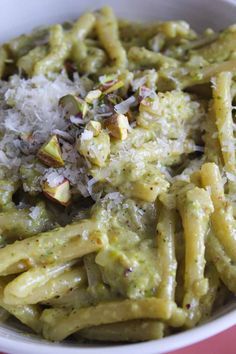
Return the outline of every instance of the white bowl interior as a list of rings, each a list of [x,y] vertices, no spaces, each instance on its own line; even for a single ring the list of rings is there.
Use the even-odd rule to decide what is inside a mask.
[[[199,31],[209,27],[219,30],[235,22],[236,14],[236,0],[216,0],[212,1],[200,0],[112,0],[19,0],[1,0],[0,43],[15,36],[26,32],[38,26],[59,22],[69,19],[76,19],[83,11],[97,9],[104,5],[108,4],[112,6],[118,16],[126,18],[144,21],[153,20],[182,19],[187,21],[191,24],[193,28]],[[236,323],[236,305],[233,304],[228,306],[210,322],[204,325],[191,330],[156,341],[152,341],[145,343],[125,345],[122,346],[118,345],[81,345],[77,346],[69,343],[57,344],[49,343],[34,336],[24,334],[21,330],[4,325],[0,326],[0,349],[9,353],[16,354],[39,354],[43,353],[52,354],[74,354],[80,352],[80,354],[108,354],[112,351],[113,354],[118,354],[121,350],[123,354],[135,354],[139,352],[143,354],[157,354],[179,348],[183,346],[191,344],[215,334],[231,326]]]
[[[80,14],[85,11],[99,9],[101,6],[109,4],[113,7],[117,15],[126,18],[144,21],[160,19],[160,20],[175,19],[182,19],[190,22],[193,28],[200,31],[208,27],[211,27],[219,30],[230,24],[234,23],[235,19],[235,0],[216,0],[212,1],[198,0],[136,0],[74,0],[10,0],[1,0],[1,12],[3,15],[0,22],[0,42],[12,37],[28,31],[35,27],[39,26],[63,21],[67,19],[75,19]]]

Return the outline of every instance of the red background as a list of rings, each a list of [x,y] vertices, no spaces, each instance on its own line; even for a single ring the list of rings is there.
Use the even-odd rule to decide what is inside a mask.
[[[230,329],[221,333],[221,334],[212,337],[197,344],[176,351],[172,351],[172,352],[168,354],[236,354],[236,347],[235,343],[236,337],[236,326],[235,326]]]
[[[170,354],[236,354],[236,326],[235,326],[230,329],[210,338],[192,346],[186,347],[186,348],[171,352]]]

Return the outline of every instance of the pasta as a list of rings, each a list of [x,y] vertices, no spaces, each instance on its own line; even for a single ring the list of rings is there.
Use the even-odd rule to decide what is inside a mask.
[[[214,312],[236,295],[236,202],[235,114],[234,110],[236,61],[234,48],[236,36],[235,25],[219,33],[209,29],[200,36],[184,21],[173,21],[138,23],[117,18],[109,6],[96,11],[83,14],[76,20],[37,29],[2,44],[0,48],[0,311],[0,322],[16,318],[32,331],[50,341],[62,341],[70,337],[76,341],[135,342],[158,339],[209,321]]]
[[[175,211],[169,210],[163,206],[160,211],[159,220],[157,227],[157,245],[159,266],[161,270],[161,277],[162,279],[157,293],[160,298],[171,300],[175,300],[175,295],[176,275],[177,265],[175,253],[175,228],[176,218]]]
[[[102,45],[107,52],[112,62],[114,62],[112,70],[125,69],[127,65],[127,57],[126,53],[119,40],[118,27],[117,21],[112,10],[108,7],[104,7],[101,11],[97,19],[96,26],[98,37]]]
[[[40,306],[34,305],[12,306],[5,303],[3,299],[3,288],[6,283],[5,284],[5,279],[1,281],[0,296],[0,306],[10,314],[14,315],[15,317],[30,328],[37,333],[41,333],[41,325],[40,321],[41,311],[39,307]]]
[[[79,331],[78,336],[78,340],[81,336],[87,339],[94,340],[110,342],[130,342],[143,341],[162,338],[164,334],[164,323],[156,321],[140,320],[134,320],[132,321],[128,321],[124,323],[123,322],[106,325],[102,325],[94,327],[92,327]]]
[[[221,146],[222,153],[224,161],[224,167],[228,173],[235,173],[235,157],[234,148],[233,119],[231,109],[231,101],[232,103],[231,91],[232,73],[228,72],[222,72],[216,77],[215,88],[213,92],[214,101],[213,102],[216,119],[216,124],[218,129],[219,139]],[[235,188],[234,184],[231,180],[229,183],[230,184],[229,188],[232,188],[232,194]]]
[[[202,166],[202,180],[204,186],[210,186],[212,195],[212,199],[215,209],[212,215],[212,221],[213,227],[216,233],[217,237],[231,257],[233,257],[232,260],[235,261],[235,255],[234,250],[236,250],[236,243],[234,235],[235,233],[235,227],[234,229],[235,221],[233,215],[232,207],[225,199],[223,184],[218,167],[215,165],[210,163]]]
[[[111,302],[98,305],[93,307],[71,311],[69,314],[65,311],[61,310],[45,310],[42,318],[43,324],[44,322],[45,337],[54,340],[61,340],[76,331],[88,327],[95,325],[117,322],[126,321],[131,319],[148,318],[168,320],[174,315],[177,306],[172,302],[166,300],[149,298],[150,299],[142,299],[134,301],[132,300],[124,300],[121,302]],[[181,321],[178,325],[180,326],[185,322]]]
[[[69,261],[68,263],[43,267],[33,268],[19,276],[5,287],[4,292],[4,299],[5,303],[14,305],[29,304],[34,304],[40,302],[44,302],[56,296],[61,295],[78,287],[86,282],[84,272],[82,268],[76,267],[70,269],[73,263]]]
[[[213,205],[207,192],[203,189],[196,187],[191,188],[178,196],[178,204],[183,223],[185,242],[185,267],[184,284],[185,292],[183,302],[183,307],[189,308],[189,317],[186,325],[191,327],[199,321],[199,302],[202,296],[206,294],[208,290],[208,283],[204,276],[205,260],[204,256],[205,252],[205,241],[209,220],[209,216],[213,210]]]
[[[35,236],[28,239],[16,242],[7,246],[0,250],[1,258],[1,263],[0,272],[2,275],[6,275],[9,268],[21,261],[28,260],[29,266],[34,266],[34,264],[42,264],[52,263],[58,260],[68,260],[73,259],[94,251],[101,247],[102,243],[102,238],[95,234],[95,235],[85,239],[80,235],[87,232],[86,227],[92,226],[85,222],[69,225],[63,228],[56,229],[52,231],[46,232],[44,234]],[[8,256],[10,252],[11,257]]]

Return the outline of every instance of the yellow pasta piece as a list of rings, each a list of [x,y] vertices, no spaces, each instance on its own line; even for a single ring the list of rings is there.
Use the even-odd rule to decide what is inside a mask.
[[[101,248],[103,243],[101,234],[94,232],[94,227],[96,230],[96,225],[94,222],[87,220],[83,220],[83,221],[37,235],[21,241],[16,241],[15,243],[8,245],[0,250],[0,260],[1,258],[0,271],[1,274],[7,274],[7,270],[22,261],[28,260],[28,267],[43,264],[53,263],[60,260],[62,262],[83,256],[84,254],[91,253]]]
[[[142,180],[134,181],[130,187],[129,185],[131,195],[132,197],[141,199],[142,200],[149,202],[155,202],[156,199],[158,195],[162,192],[166,191],[169,185],[169,184],[164,178],[164,176],[156,171],[155,177],[150,171],[142,176]]]
[[[67,37],[68,35],[68,40],[73,41],[71,42],[76,43],[78,41],[83,41],[92,30],[95,25],[96,19],[94,14],[92,13],[85,13],[73,24],[72,29],[68,32]]]
[[[196,54],[202,57],[210,62],[222,62],[228,59],[231,53],[235,50],[236,40],[236,33],[235,31],[226,30],[226,31],[221,33],[213,42],[206,46],[195,51],[195,55]]]
[[[205,242],[206,234],[208,229],[209,217],[213,210],[213,206],[208,192],[203,189],[196,187],[191,187],[190,184],[189,190],[178,195],[178,206],[181,216],[184,228],[185,248],[185,265],[184,286],[185,292],[183,302],[183,306],[187,311],[188,315],[186,324],[189,328],[193,326],[200,320],[200,314],[199,301],[202,296],[205,295],[208,290],[208,281],[204,276],[205,262]]]
[[[33,74],[34,68],[37,62],[43,60],[47,54],[47,50],[46,46],[38,46],[40,47],[36,47],[31,50],[25,55],[21,57],[20,58],[17,62],[17,64],[18,68],[30,76]]]
[[[218,292],[220,285],[220,281],[219,276],[215,267],[212,262],[208,262],[206,267],[206,271],[205,273],[209,283],[209,289],[207,293],[201,298],[200,303],[201,319],[201,323],[209,319],[209,318],[212,313],[213,308],[215,301],[218,296]],[[206,243],[206,251],[208,251],[208,243]]]
[[[86,276],[83,268],[76,266],[72,268],[74,262],[68,262],[63,264],[59,264],[33,268],[22,274],[9,283],[4,290],[4,299],[5,303],[15,305],[30,304],[45,301],[55,296],[62,295],[67,291],[86,283]]]
[[[107,52],[112,62],[111,71],[115,71],[118,69],[125,69],[127,66],[127,57],[125,49],[122,46],[121,42],[119,38],[118,27],[117,21],[113,12],[110,7],[103,7],[97,16],[96,27],[98,37],[102,45]]]
[[[146,46],[148,41],[154,36],[163,36],[166,44],[168,44],[168,39],[178,39],[182,38],[187,39],[195,39],[196,35],[193,30],[191,30],[188,23],[184,21],[172,21],[158,22],[158,21],[147,23],[132,22],[127,20],[119,19],[119,28],[122,41],[128,42],[126,41],[137,39],[140,46]]]
[[[191,30],[189,25],[187,22],[183,21],[166,21],[161,23],[160,23],[158,27],[158,30],[163,33],[170,39],[176,38],[177,37],[189,39],[193,39],[197,36],[196,35],[193,30]]]
[[[94,47],[88,47],[86,50],[86,57],[84,54],[84,58],[80,60],[79,65],[79,72],[87,74],[93,74],[99,72],[100,69],[105,65],[107,61],[107,57],[106,53],[102,49]],[[79,50],[81,54],[81,47]]]
[[[228,289],[236,295],[236,264],[232,262],[224,250],[224,249],[221,244],[211,231],[211,233],[208,238],[207,243],[207,249],[209,256],[211,260],[214,264],[220,277],[222,281],[227,287]]]
[[[47,55],[43,50],[43,47],[35,48],[23,58],[19,59],[19,65],[28,71],[28,73],[33,75],[46,74],[52,71],[59,71],[63,66],[65,60],[70,56],[74,61],[78,62],[85,58],[87,54],[87,51],[84,42],[84,40],[87,35],[92,29],[95,23],[95,16],[90,13],[86,13],[78,19],[72,27],[72,29],[66,33],[61,25],[55,25],[50,28],[49,51]],[[31,58],[32,65],[30,62]]]
[[[83,260],[87,276],[88,280],[88,284],[90,288],[96,287],[98,285],[102,283],[102,275],[99,267],[97,263],[95,262],[96,254],[88,254],[83,257]]]
[[[46,266],[39,267],[33,268],[22,274],[9,283],[4,290],[5,301],[8,302],[8,296],[13,296],[21,298],[24,298],[30,295],[36,289],[44,285],[51,279],[59,275],[68,269],[73,265],[73,262],[67,262],[63,264],[54,264]]]
[[[231,173],[236,174],[235,142],[233,131],[233,124],[234,126],[232,115],[232,101],[231,92],[232,72],[222,72],[218,74],[214,80],[213,91],[213,103],[214,111],[215,115],[216,125],[218,129],[218,134],[224,161],[225,171]],[[235,183],[230,180],[230,188],[233,193],[236,189]]]
[[[185,310],[186,309],[179,308],[181,307],[176,307],[174,312],[170,319],[166,321],[166,325],[167,324],[171,327],[183,327],[186,323],[187,319],[187,315],[188,315]]]
[[[161,281],[158,288],[157,296],[164,299],[173,300],[174,302],[175,296],[176,276],[177,264],[175,254],[175,230],[176,216],[174,210],[169,210],[165,207],[161,205],[161,210],[159,216],[157,227],[157,241],[158,263],[161,274]]]
[[[218,137],[218,133],[216,125],[215,114],[212,103],[210,105],[209,110],[206,118],[206,122],[205,133],[203,137],[205,144],[205,148],[204,152],[208,161],[210,162],[214,162],[221,167],[222,163],[222,153],[220,143]]]
[[[202,183],[204,187],[210,187],[212,202],[213,200],[214,208],[217,209],[221,209],[222,205],[222,202],[225,201],[224,188],[223,182],[221,176],[220,171],[218,167],[215,163],[205,163],[201,168],[201,177]]]
[[[55,297],[50,299],[44,302],[49,305],[53,308],[57,308],[68,309],[86,307],[90,306],[93,304],[91,299],[91,295],[88,291],[88,288],[83,287],[81,288],[76,288],[71,291],[67,292],[64,294]]]
[[[8,312],[14,316],[21,322],[27,326],[32,329],[37,333],[41,333],[41,321],[40,323],[41,310],[39,306],[35,305],[34,305],[12,306],[5,303],[3,297],[3,290],[5,283],[4,281],[0,281],[0,306]]]
[[[65,60],[68,56],[71,48],[71,44],[66,41],[65,35],[63,29],[61,25],[54,25],[50,30],[50,40],[49,38],[50,48],[49,53],[41,60],[36,63],[33,70],[33,75],[37,75],[44,74],[44,75],[51,71],[59,71],[62,67]]]
[[[21,322],[30,328],[35,332],[37,333],[41,333],[41,328],[40,317],[42,312],[40,308],[36,305],[28,305],[18,306],[6,305],[5,303],[1,305],[6,310],[12,315],[18,319]]]
[[[140,67],[141,66],[153,68],[161,68],[159,67],[167,68],[171,67],[176,68],[179,64],[177,60],[166,56],[160,53],[156,53],[149,50],[145,48],[135,47],[131,47],[128,53],[128,60],[132,62],[134,66]]]
[[[55,309],[50,310],[45,310],[41,318],[43,325],[43,333],[46,338],[52,340],[62,340],[75,332],[88,327],[117,322],[127,321],[133,319],[147,318],[154,319],[169,320],[173,315],[174,317],[177,308],[176,304],[168,300],[153,298],[145,298],[147,299],[131,300],[125,300],[118,302],[112,302],[102,303],[96,306],[77,310],[72,310],[71,312]],[[179,326],[183,325],[183,322],[178,324]]]
[[[211,191],[211,196],[214,206],[214,211],[211,217],[214,232],[217,238],[224,248],[229,257],[234,261],[236,261],[236,250],[235,227],[235,221],[233,215],[233,211],[232,207],[226,199],[225,199],[223,183],[221,176],[220,171],[217,165],[213,163],[205,163],[201,169],[201,173],[202,183],[204,187],[209,187]]]
[[[95,21],[96,21],[94,14],[90,13],[85,13],[75,22],[71,30],[67,33],[66,38],[69,43],[70,41],[72,46],[71,51],[71,56],[72,60],[76,62],[78,64],[84,59],[87,57],[87,48],[84,41],[87,36],[92,30],[95,25]]]
[[[164,334],[164,330],[165,326],[162,322],[150,320],[132,320],[134,321],[129,321],[117,323],[113,323],[108,325],[104,325],[93,327],[87,328],[80,331],[75,335],[78,339],[82,337],[87,339],[100,341],[113,342],[131,342],[144,341],[163,338]]]
[[[235,72],[236,70],[236,60],[234,59],[235,60],[230,60],[218,63],[214,63],[210,65],[203,67],[202,69],[192,70],[188,73],[188,75],[181,76],[178,78],[179,82],[179,87],[182,89],[198,84],[201,84],[210,82],[212,78],[219,74],[219,73],[228,71],[231,72]]]
[[[47,38],[49,33],[49,28],[45,27],[41,28],[38,28],[31,33],[26,35],[24,34],[10,40],[5,46],[10,55],[10,56],[14,58],[14,60],[18,60],[20,57],[24,56],[30,51],[34,48],[47,42]]]
[[[153,37],[158,31],[160,24],[158,21],[149,23],[136,22],[128,20],[118,18],[118,23],[120,36],[122,40],[122,41],[126,42],[134,39],[138,39],[141,43],[140,44],[142,45],[147,42],[149,38]]]
[[[36,206],[38,213],[37,217],[34,220],[31,216],[30,209],[17,209],[15,206],[10,208],[11,204],[7,205],[10,207],[5,206],[3,209],[3,212],[0,212],[0,227],[2,235],[8,240],[15,241],[13,240],[19,239],[26,238],[34,235],[45,230],[46,229],[52,227],[52,223],[50,219],[49,214],[47,210],[44,202],[39,202]]]
[[[118,295],[112,291],[102,283],[100,283],[93,287],[83,287],[79,287],[72,290],[64,294],[62,294],[54,298],[49,299],[46,303],[53,307],[58,308],[70,309],[71,310],[76,308],[77,309],[90,306],[95,305],[102,302],[115,300],[120,299]]]

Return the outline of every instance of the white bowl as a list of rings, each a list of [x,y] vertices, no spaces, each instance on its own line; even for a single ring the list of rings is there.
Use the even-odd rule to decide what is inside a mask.
[[[159,19],[163,20],[172,19],[180,19],[187,20],[191,24],[193,28],[199,31],[209,27],[219,30],[235,22],[236,22],[236,0],[147,0],[35,0],[1,0],[0,43],[19,34],[29,31],[33,28],[39,26],[63,21],[67,19],[74,19],[80,15],[83,11],[97,9],[104,5],[108,4],[113,7],[117,15],[125,18],[143,20],[152,20]],[[137,344],[121,345],[78,345],[71,343],[66,343],[60,344],[47,342],[34,336],[24,334],[19,329],[1,324],[0,331],[0,350],[14,354],[79,354],[110,354],[112,350],[112,354],[135,354],[139,353],[146,354],[155,354],[162,353],[186,346],[216,334],[228,328],[236,323],[236,305],[232,304],[226,307],[219,313],[208,323],[191,330],[162,339]]]

